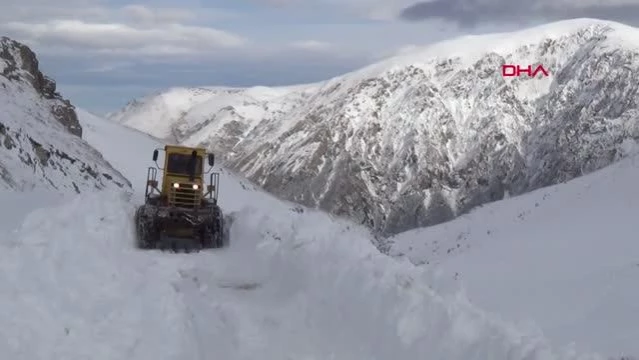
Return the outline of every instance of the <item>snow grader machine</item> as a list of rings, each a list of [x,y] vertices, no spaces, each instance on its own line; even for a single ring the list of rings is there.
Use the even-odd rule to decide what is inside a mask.
[[[135,214],[135,223],[137,235],[137,247],[143,249],[155,249],[190,252],[203,249],[220,248],[224,246],[224,223],[222,211],[217,202],[218,197],[219,173],[211,172],[215,162],[214,154],[207,153],[205,149],[171,145],[166,145],[163,149],[154,149],[153,160],[157,166],[148,167],[145,195],[145,203],[138,208]],[[158,154],[163,150],[165,154],[164,167],[158,165]],[[162,184],[157,181],[158,169],[163,171]],[[209,170],[204,172],[204,158],[208,159]],[[210,173],[209,184],[204,183],[205,175]]]

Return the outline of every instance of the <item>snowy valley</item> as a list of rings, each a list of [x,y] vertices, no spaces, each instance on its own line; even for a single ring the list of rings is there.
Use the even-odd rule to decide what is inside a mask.
[[[463,37],[420,49],[320,83],[280,88],[175,88],[137,100],[108,116],[111,120],[173,142],[206,145],[225,158],[227,166],[280,197],[346,217],[385,235],[447,221],[481,204],[572,179],[612,163],[634,152],[639,134],[639,29],[591,18],[559,22],[512,33]],[[549,78],[502,78],[501,64],[542,64],[551,71]]]
[[[131,198],[117,189],[77,195],[60,202],[42,202],[19,222],[1,224],[3,241],[0,256],[0,287],[5,299],[0,314],[0,351],[11,359],[204,359],[210,356],[227,359],[314,359],[361,360],[416,359],[428,354],[431,358],[453,360],[482,359],[587,360],[605,359],[594,355],[581,355],[568,347],[551,347],[541,334],[522,331],[496,316],[481,311],[456,293],[440,294],[430,287],[439,284],[428,271],[383,255],[371,243],[368,230],[311,209],[300,211],[297,206],[274,198],[223,170],[221,206],[234,217],[230,248],[194,254],[177,254],[134,250],[132,220],[135,205],[141,200],[139,191]],[[87,139],[102,139],[105,134],[126,140],[128,150],[104,141],[95,144],[110,162],[132,168],[132,178],[143,172],[148,160],[123,156],[128,151],[144,153],[159,145],[143,135],[93,116],[80,116]],[[32,193],[12,193],[22,206],[33,203]]]

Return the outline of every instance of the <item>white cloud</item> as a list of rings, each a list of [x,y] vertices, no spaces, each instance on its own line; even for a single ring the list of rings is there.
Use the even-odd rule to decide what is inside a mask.
[[[93,54],[116,56],[190,56],[241,49],[249,41],[245,37],[222,29],[201,25],[214,19],[229,18],[235,14],[213,8],[199,9],[190,9],[178,7],[152,7],[136,4],[130,4],[119,7],[108,7],[98,0],[70,0],[54,4],[49,0],[3,0],[2,9],[0,13],[0,33],[6,35],[33,47],[38,53],[59,56],[85,56]]]
[[[102,5],[97,1],[91,0],[66,0],[62,2],[56,2],[45,0],[2,0],[2,11],[0,11],[0,24],[12,21],[39,22],[48,19],[76,19],[80,18],[86,21],[99,21],[108,19],[110,10]]]
[[[273,12],[256,13],[252,12],[238,13],[239,10],[195,7],[179,7],[193,5],[188,1],[179,3],[175,0],[163,1],[161,7],[132,4],[109,8],[98,0],[70,0],[53,5],[49,0],[3,0],[3,9],[0,13],[0,32],[33,47],[38,53],[67,58],[96,55],[106,57],[105,61],[129,60],[138,56],[140,61],[156,61],[158,57],[164,57],[166,61],[183,60],[194,60],[209,61],[215,58],[250,57],[257,60],[317,53],[336,58],[347,57],[369,57],[371,53],[386,52],[389,45],[394,48],[405,42],[414,42],[403,34],[396,38],[393,33],[406,31],[387,28],[380,32],[380,26],[369,30],[369,24],[332,24],[326,12],[319,14],[317,23],[300,26],[272,19],[271,16],[295,19],[297,9],[308,16],[307,2],[299,0],[275,0],[285,7]],[[388,13],[384,9],[401,7],[402,3],[410,0],[344,0],[309,0],[316,6],[320,5],[339,12],[344,8],[355,11]],[[242,34],[225,30],[224,25],[243,30]],[[274,4],[272,0],[253,0],[258,2]],[[419,36],[428,39],[431,35]],[[171,7],[170,1],[176,1]]]
[[[129,68],[135,66],[135,62],[119,61],[114,61],[110,62],[99,62],[94,64],[90,67],[82,71],[90,73],[107,73],[112,72],[123,69]]]
[[[302,40],[300,41],[296,41],[291,43],[291,47],[302,50],[315,51],[326,51],[332,49],[332,45],[328,42],[315,40]]]
[[[378,55],[407,43],[426,43],[439,35],[425,24],[361,22],[361,17],[389,8],[398,8],[405,0],[388,1],[382,0],[307,0],[253,0],[279,7],[270,11],[260,11],[256,8],[231,7],[224,9],[207,7],[199,0],[168,0],[111,6],[99,0],[70,0],[54,3],[49,0],[2,0],[0,15],[0,33],[29,45],[39,57],[44,71],[69,89],[74,89],[71,100],[95,98],[100,107],[109,106],[98,96],[106,85],[111,89],[123,88],[117,99],[118,103],[128,96],[138,96],[137,92],[125,87],[134,85],[146,88],[160,88],[177,85],[216,85],[248,86],[257,84],[274,85],[319,81],[358,68],[378,59]],[[78,87],[93,88],[92,93],[81,91]]]
[[[154,24],[160,17],[147,13],[149,22],[141,26],[136,26],[119,23],[92,23],[76,20],[54,20],[44,23],[37,24],[21,22],[10,22],[0,26],[4,30],[14,35],[20,40],[41,44],[46,44],[46,47],[59,47],[67,49],[82,49],[98,53],[108,54],[175,55],[194,54],[219,49],[237,48],[246,44],[247,40],[240,36],[221,30],[205,27],[183,25],[176,23],[166,23]]]
[[[134,22],[138,24],[158,25],[164,23],[172,23],[170,24],[188,22],[193,20],[197,17],[193,12],[183,8],[167,8],[153,9],[140,5],[125,5],[121,10],[121,11]]]

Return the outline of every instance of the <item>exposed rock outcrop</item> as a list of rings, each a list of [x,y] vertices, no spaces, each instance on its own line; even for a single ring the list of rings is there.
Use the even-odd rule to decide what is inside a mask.
[[[7,188],[17,190],[28,190],[41,187],[63,191],[78,192],[109,188],[130,188],[129,182],[103,158],[101,154],[81,139],[82,131],[74,106],[56,91],[55,82],[40,72],[37,58],[33,51],[25,45],[3,36],[0,40],[0,120],[0,188]]]
[[[73,134],[82,137],[82,129],[73,105],[56,91],[56,84],[54,80],[44,75],[39,68],[39,63],[35,53],[30,48],[25,45],[6,37],[0,39],[0,59],[5,60],[5,66],[2,72],[3,76],[10,80],[16,80],[21,79],[29,81],[38,94],[39,94],[45,99],[50,100],[53,116]]]

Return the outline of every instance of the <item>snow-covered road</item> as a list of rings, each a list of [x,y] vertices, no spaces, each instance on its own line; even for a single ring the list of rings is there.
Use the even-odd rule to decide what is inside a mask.
[[[399,263],[377,252],[364,231],[336,221],[323,214],[310,212],[298,213],[272,199],[267,212],[260,206],[246,205],[234,214],[230,248],[193,254],[175,254],[156,251],[143,252],[133,248],[132,217],[135,203],[114,192],[78,196],[54,207],[39,209],[29,215],[10,242],[4,241],[0,259],[0,290],[4,297],[0,311],[0,351],[12,359],[208,359],[413,359],[425,356],[435,359],[554,359],[542,340],[528,337],[477,310],[460,298],[442,298],[427,287],[423,272],[407,263]],[[257,198],[269,196],[256,192]]]
[[[94,130],[118,143],[96,142],[96,147],[137,186],[138,193],[102,192],[59,198],[29,193],[0,193],[2,204],[13,204],[13,220],[0,223],[0,355],[11,360],[149,359],[308,360],[412,360],[422,358],[442,360],[507,360],[594,359],[552,351],[543,338],[520,331],[468,303],[463,296],[453,293],[443,296],[429,287],[437,282],[424,270],[381,254],[371,242],[368,231],[325,214],[299,208],[264,193],[237,177],[223,170],[220,202],[225,212],[233,218],[230,247],[193,254],[178,254],[135,250],[132,220],[153,148],[158,145],[142,134],[84,117],[87,141],[99,139]]]

